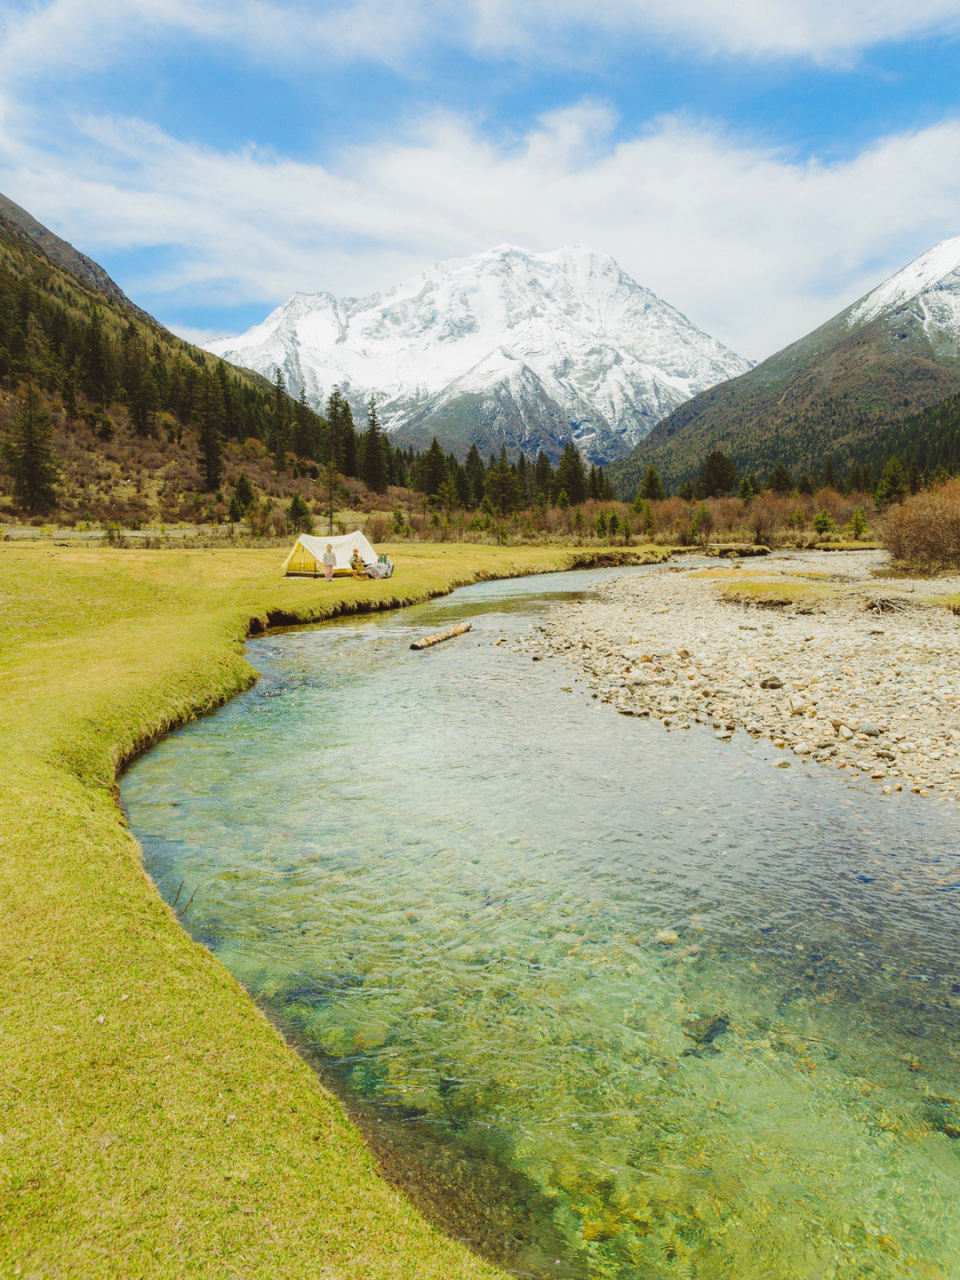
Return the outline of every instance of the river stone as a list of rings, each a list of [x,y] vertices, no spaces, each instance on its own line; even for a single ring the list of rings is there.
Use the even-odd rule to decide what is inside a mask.
[[[779,689],[783,687],[783,681],[774,675],[762,678],[760,682],[760,687],[764,689]]]
[[[860,733],[873,737],[880,737],[880,730],[870,720],[862,720],[858,727]]]

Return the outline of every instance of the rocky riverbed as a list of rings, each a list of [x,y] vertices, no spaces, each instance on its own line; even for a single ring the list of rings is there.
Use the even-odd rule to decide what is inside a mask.
[[[739,732],[766,737],[784,750],[775,767],[812,762],[861,772],[888,792],[903,789],[947,799],[960,793],[960,618],[929,597],[960,592],[960,579],[900,580],[889,576],[884,553],[785,552],[732,572],[683,563],[607,583],[593,600],[560,606],[519,647],[537,660],[558,656],[578,667],[596,698],[613,703],[622,714],[655,718],[669,731],[705,723],[726,741]],[[739,582],[813,585],[811,597],[767,607],[724,598]]]

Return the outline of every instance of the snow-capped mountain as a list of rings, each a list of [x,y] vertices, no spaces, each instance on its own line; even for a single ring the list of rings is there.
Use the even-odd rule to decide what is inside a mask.
[[[909,319],[921,327],[935,353],[956,356],[960,345],[960,236],[941,242],[888,279],[850,308],[845,317],[848,328],[859,327],[885,315],[895,322]]]
[[[752,367],[622,271],[613,259],[578,245],[539,255],[508,245],[469,257],[440,262],[388,292],[361,299],[337,299],[328,293],[297,294],[248,333],[209,344],[210,352],[273,378],[279,365],[293,395],[305,389],[308,402],[320,409],[334,386],[340,386],[363,424],[363,405],[375,393],[386,430],[417,443],[428,443],[434,435],[461,454],[475,442],[485,451],[505,446],[532,455],[542,448],[555,459],[571,437],[589,461],[605,463],[624,456],[661,419],[693,395]]]
[[[629,457],[613,469],[620,493],[631,495],[648,465],[655,465],[671,486],[696,475],[703,460],[716,447],[729,454],[740,470],[763,475],[782,462],[797,473],[817,471],[830,455],[838,471],[903,449],[904,437],[892,438],[901,422],[960,392],[960,236],[937,244],[812,332],[763,361],[743,376],[703,392],[658,424]]]

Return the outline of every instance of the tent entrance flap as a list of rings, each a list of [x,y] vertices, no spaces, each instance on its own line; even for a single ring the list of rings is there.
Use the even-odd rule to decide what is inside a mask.
[[[322,576],[324,572],[322,557],[329,545],[336,556],[335,574],[348,574],[352,572],[350,562],[354,551],[358,552],[365,565],[377,564],[377,554],[362,532],[358,530],[350,534],[324,537],[302,534],[297,540],[283,564],[282,571],[285,575],[310,576]]]

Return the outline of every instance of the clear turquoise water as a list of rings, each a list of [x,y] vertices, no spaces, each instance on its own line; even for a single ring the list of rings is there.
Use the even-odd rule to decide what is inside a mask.
[[[493,642],[525,631],[565,593],[588,591],[601,574],[573,574],[478,586],[416,610],[267,637],[248,646],[261,683],[217,713],[164,739],[123,777],[122,797],[152,876],[167,899],[197,893],[182,921],[248,988],[354,1113],[390,1175],[449,1230],[526,1276],[763,1279],[960,1276],[960,972],[957,906],[960,876],[954,808],[879,792],[814,766],[773,771],[774,748],[741,737],[722,745],[706,730],[666,732],[655,722],[617,717],[557,662],[536,663]],[[408,650],[413,635],[471,616],[471,635],[420,654]],[[654,935],[667,928],[680,940],[666,947]]]

